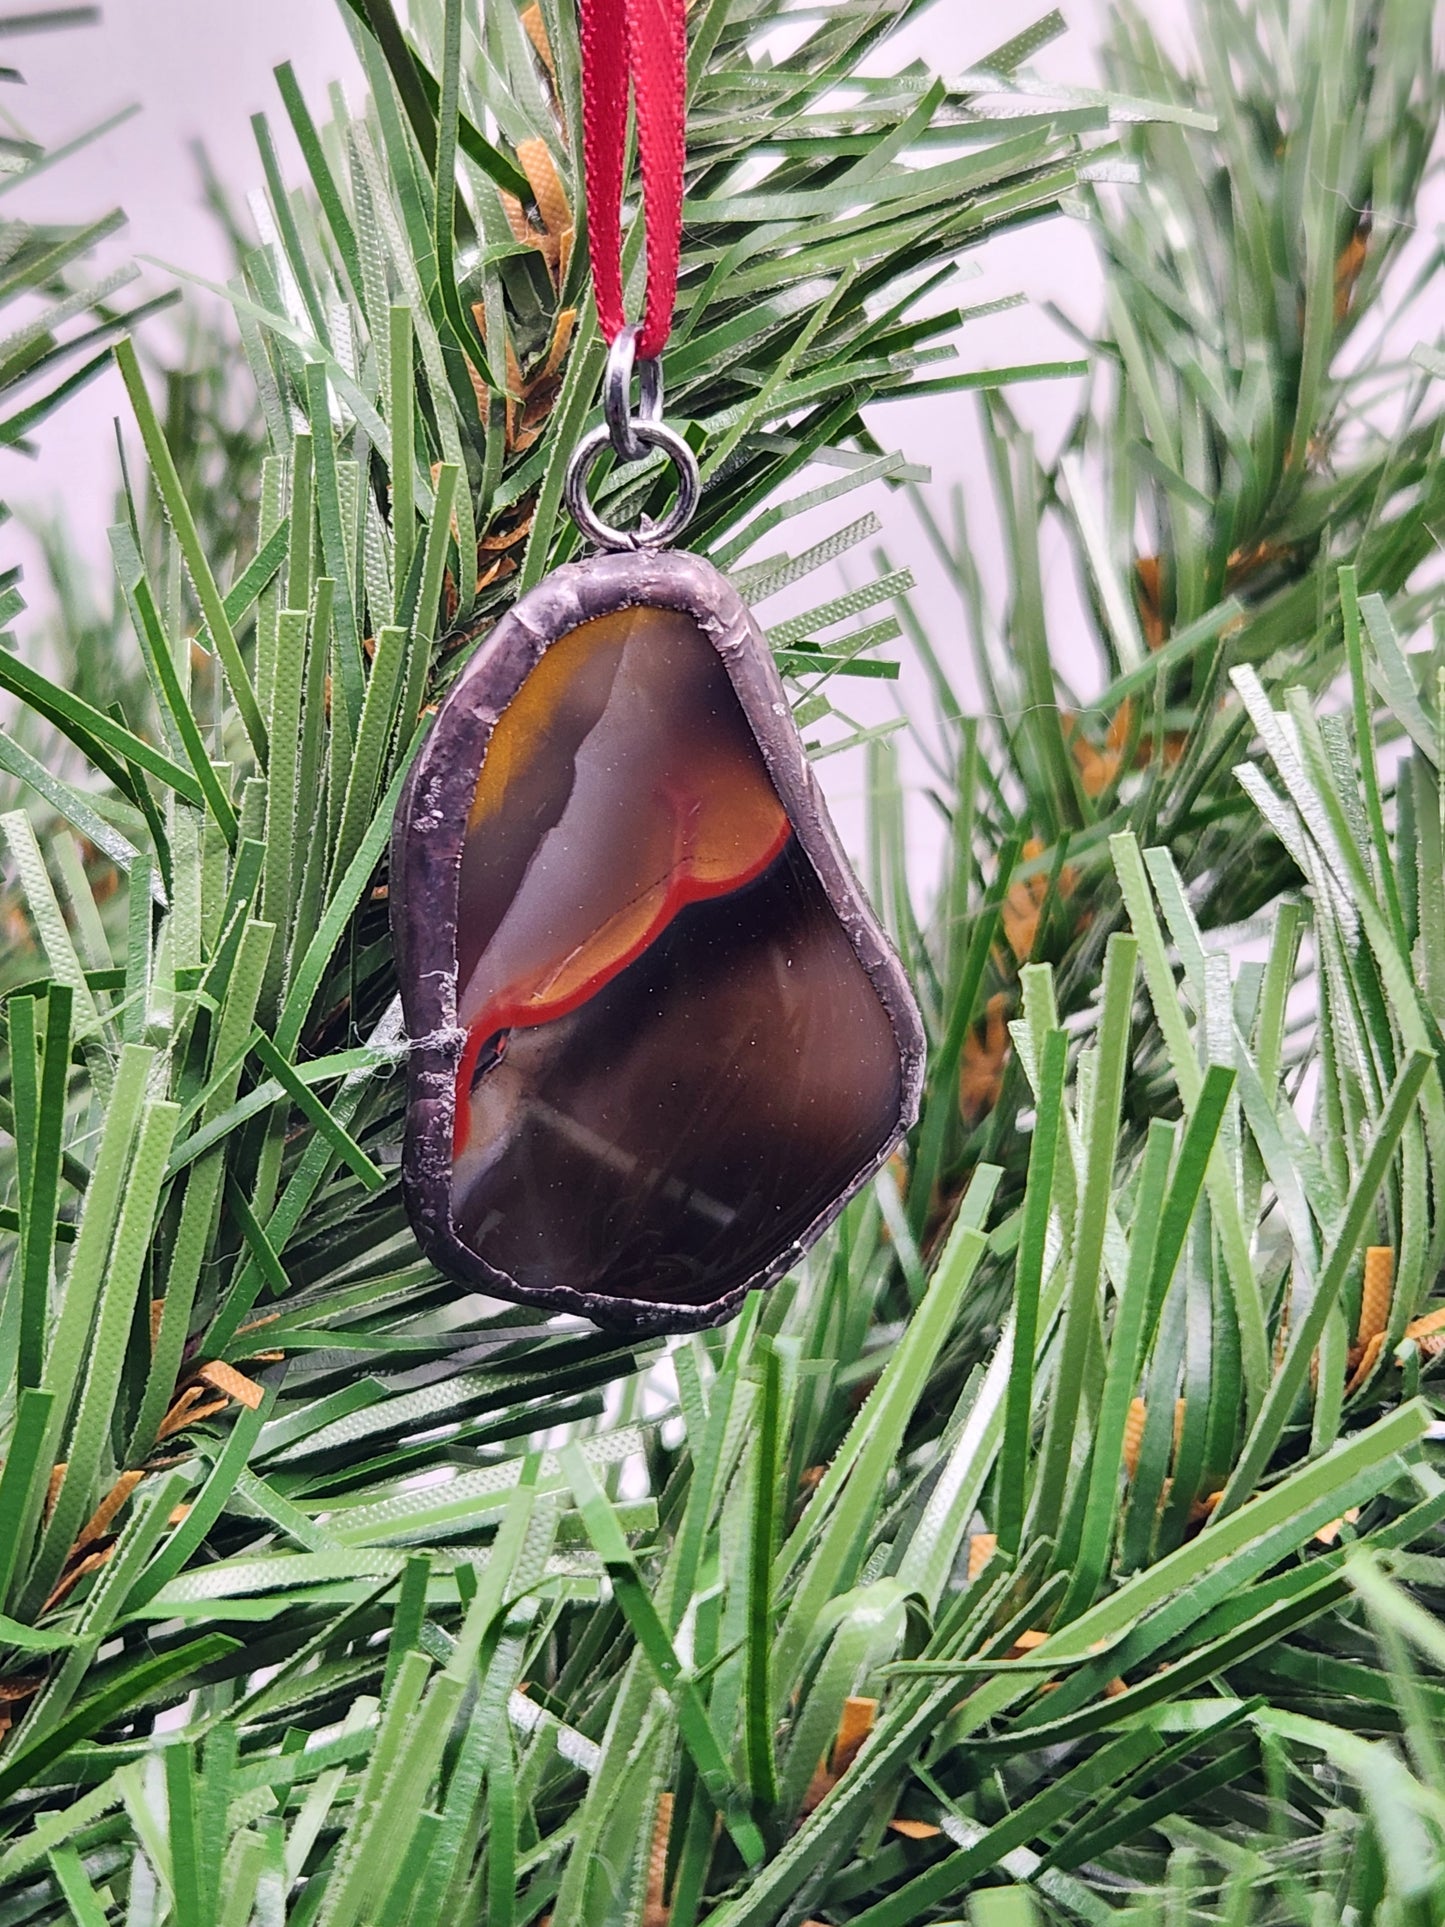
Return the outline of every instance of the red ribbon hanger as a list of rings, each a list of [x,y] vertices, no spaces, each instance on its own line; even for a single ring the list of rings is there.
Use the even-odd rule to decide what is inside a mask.
[[[647,258],[645,310],[636,352],[641,360],[658,357],[671,330],[680,255],[683,182],[686,69],[686,0],[580,0],[584,124],[583,138],[590,245],[599,324],[609,346],[627,325],[623,302],[621,214],[629,86],[635,99]]]

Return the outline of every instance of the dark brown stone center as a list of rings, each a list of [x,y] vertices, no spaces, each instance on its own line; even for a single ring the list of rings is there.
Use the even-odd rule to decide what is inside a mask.
[[[457,1017],[468,1036],[457,1075],[451,1219],[463,1244],[518,1284],[700,1306],[719,1298],[781,1258],[896,1133],[902,1100],[899,1044],[887,1014],[783,807],[721,658],[690,616],[660,608],[625,608],[583,623],[548,648],[492,731],[466,830],[457,900]]]

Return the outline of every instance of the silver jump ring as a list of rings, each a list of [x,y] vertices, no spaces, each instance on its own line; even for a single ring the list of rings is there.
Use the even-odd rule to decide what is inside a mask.
[[[663,415],[663,383],[660,357],[636,360],[636,347],[641,331],[639,324],[630,324],[622,328],[609,347],[603,383],[603,410],[614,450],[621,461],[634,462],[644,459],[648,448],[636,432],[637,422],[658,423]],[[639,402],[635,416],[632,409],[632,381],[635,368],[639,382]]]
[[[696,456],[682,436],[662,422],[641,418],[632,420],[633,431],[644,455],[652,448],[662,449],[677,470],[677,497],[668,511],[656,522],[644,515],[638,528],[624,531],[602,520],[587,495],[587,482],[594,463],[613,444],[610,428],[605,425],[593,429],[575,446],[565,478],[565,500],[573,519],[585,537],[600,549],[637,551],[667,546],[682,530],[693,516],[700,494],[700,474]]]

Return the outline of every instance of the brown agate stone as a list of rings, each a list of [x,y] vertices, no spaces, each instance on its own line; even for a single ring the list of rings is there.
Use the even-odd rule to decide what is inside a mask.
[[[890,1151],[915,1109],[922,1037],[907,986],[838,851],[798,743],[765,641],[723,579],[698,559],[667,553],[604,556],[557,572],[497,627],[446,702],[421,753],[398,819],[391,888],[404,1002],[413,1045],[405,1186],[421,1242],[442,1268],[495,1292],[635,1329],[683,1328],[716,1322],[794,1259]]]

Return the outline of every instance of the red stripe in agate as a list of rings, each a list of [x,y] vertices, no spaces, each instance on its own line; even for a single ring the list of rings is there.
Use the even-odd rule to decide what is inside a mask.
[[[541,1025],[573,1013],[646,951],[682,909],[691,904],[727,895],[760,877],[780,855],[793,831],[785,815],[771,844],[751,866],[731,876],[711,880],[701,879],[686,861],[673,870],[657,913],[634,943],[601,965],[597,971],[564,995],[550,1001],[533,1001],[525,991],[512,988],[498,996],[469,1029],[456,1078],[453,1155],[459,1156],[471,1132],[471,1083],[483,1044],[498,1032]]]

